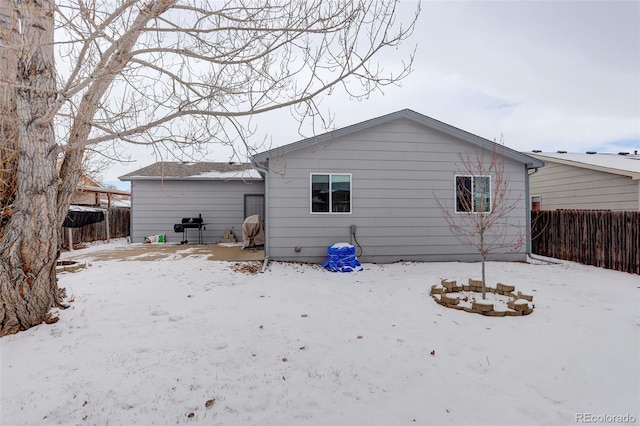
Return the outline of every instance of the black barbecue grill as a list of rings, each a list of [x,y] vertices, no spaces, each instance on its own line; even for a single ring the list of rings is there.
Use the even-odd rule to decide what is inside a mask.
[[[183,236],[182,239],[181,244],[187,244],[188,240],[187,238],[189,229],[198,229],[198,243],[201,244],[203,243],[203,237],[202,230],[205,229],[205,225],[206,225],[203,221],[201,214],[199,214],[199,217],[192,217],[182,218],[181,223],[177,224],[174,224],[174,231],[177,233],[182,232]]]

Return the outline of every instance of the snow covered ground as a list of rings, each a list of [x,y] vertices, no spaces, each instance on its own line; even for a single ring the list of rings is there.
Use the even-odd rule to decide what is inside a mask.
[[[429,298],[429,287],[444,278],[460,280],[479,277],[480,265],[460,263],[404,263],[388,265],[365,264],[362,272],[347,274],[326,272],[317,266],[272,262],[266,273],[251,275],[234,270],[234,263],[210,261],[194,256],[179,260],[95,262],[81,272],[60,274],[60,283],[75,300],[69,309],[59,312],[60,321],[1,339],[1,425],[131,425],[209,424],[224,425],[552,425],[581,423],[585,419],[621,420],[623,415],[639,424],[640,360],[640,277],[566,262],[555,264],[489,263],[487,280],[516,285],[516,290],[534,295],[535,311],[527,317],[488,317],[444,308]],[[92,253],[113,247],[105,244],[72,253],[74,259],[90,258]]]

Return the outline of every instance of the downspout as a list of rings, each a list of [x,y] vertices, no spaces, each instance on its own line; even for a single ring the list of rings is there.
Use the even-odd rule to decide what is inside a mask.
[[[526,168],[526,172],[527,176],[525,184],[525,188],[526,212],[526,249],[527,255],[532,255],[531,228],[531,207],[530,184],[530,177],[534,174],[538,172],[538,167],[532,169]]]
[[[545,259],[533,256],[532,250],[531,233],[532,233],[531,226],[531,208],[530,185],[530,177],[534,174],[538,172],[538,167],[531,169],[527,169],[527,177],[525,187],[525,195],[527,200],[528,206],[526,210],[526,215],[527,227],[526,225],[527,234],[526,251],[529,258],[549,264],[560,264],[559,262],[555,262]],[[531,174],[528,170],[532,170]]]
[[[268,265],[269,259],[269,222],[268,218],[269,214],[269,197],[268,193],[269,189],[269,162],[268,157],[265,162],[265,166],[259,165],[252,157],[251,161],[252,167],[259,172],[263,173],[265,181],[264,188],[265,188],[264,199],[264,216],[263,220],[265,228],[264,227],[265,239],[264,250],[265,256],[262,268],[261,273],[265,272]]]
[[[133,196],[135,184],[133,180],[129,180],[130,184],[130,198],[129,196],[130,204],[129,210],[130,214],[129,221],[130,221],[129,228],[129,234],[127,238],[127,243],[132,243],[133,241],[133,236],[134,208],[134,198]]]

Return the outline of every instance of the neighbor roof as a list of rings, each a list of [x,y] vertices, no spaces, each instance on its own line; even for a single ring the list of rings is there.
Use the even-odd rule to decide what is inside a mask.
[[[492,150],[495,143],[489,140],[462,130],[409,109],[404,109],[399,111],[365,121],[333,131],[286,145],[264,152],[257,154],[252,157],[253,162],[263,162],[267,159],[283,155],[283,154],[323,143],[328,142],[336,138],[344,136],[399,119],[408,119],[425,126],[465,141],[485,149]],[[501,145],[505,157],[524,163],[530,169],[536,168],[544,166],[544,162],[525,154]]]
[[[554,152],[538,152],[529,154],[545,162],[563,164],[588,169],[606,172],[619,175],[631,177],[634,181],[640,179],[640,155],[624,153],[620,154],[612,153],[576,153]]]
[[[262,180],[261,174],[253,169],[250,163],[208,162],[158,162],[151,165],[132,172],[119,177],[121,181],[144,180]]]
[[[131,195],[130,191],[108,188],[101,186],[95,186],[83,185],[78,187],[78,190],[86,192],[90,192],[102,194],[107,194],[120,195],[129,196]]]

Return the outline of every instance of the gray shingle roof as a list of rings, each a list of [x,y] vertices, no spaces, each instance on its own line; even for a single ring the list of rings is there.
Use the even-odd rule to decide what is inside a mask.
[[[251,163],[206,162],[158,162],[149,166],[142,168],[119,177],[122,181],[163,179],[170,180],[263,180],[258,172],[252,169]]]

